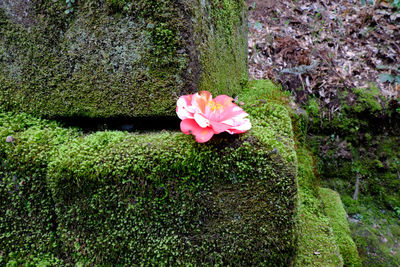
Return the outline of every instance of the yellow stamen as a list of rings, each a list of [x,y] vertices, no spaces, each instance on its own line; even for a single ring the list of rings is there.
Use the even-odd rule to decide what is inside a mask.
[[[213,111],[221,109],[223,110],[223,106],[220,104],[213,101],[209,101],[207,104],[208,107],[209,105],[212,111]]]

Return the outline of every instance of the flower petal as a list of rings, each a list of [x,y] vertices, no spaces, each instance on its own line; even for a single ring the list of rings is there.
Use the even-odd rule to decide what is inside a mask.
[[[185,119],[181,121],[180,126],[181,130],[183,133],[188,135],[192,133],[194,129],[199,128],[200,128],[197,123],[196,123],[194,119]]]
[[[201,114],[199,113],[195,113],[194,116],[194,118],[196,122],[200,127],[205,128],[209,126],[210,126],[210,121]]]
[[[233,127],[229,128],[227,131],[228,133],[233,134],[238,134],[243,133],[247,131],[252,127],[251,123],[249,119],[244,119],[240,125]]]
[[[193,95],[192,105],[196,107],[199,111],[199,112],[204,113],[206,112],[207,103],[210,101],[212,101],[212,96],[210,92],[206,91],[202,91]]]
[[[179,118],[183,120],[184,119],[189,118],[193,118],[193,113],[191,107],[190,109],[192,95],[185,95],[187,96],[182,96],[178,99],[177,103],[176,112]]]
[[[210,128],[202,128],[201,132],[194,134],[197,142],[202,143],[206,142],[210,140],[214,134],[214,131]]]
[[[206,142],[210,140],[214,134],[213,130],[210,128],[202,128],[198,125],[194,119],[186,119],[181,122],[180,127],[182,132],[186,134],[193,134],[195,137],[197,142],[202,143]]]
[[[216,135],[217,134],[218,134],[222,132],[226,131],[231,128],[231,126],[223,123],[212,121],[210,121],[211,125],[211,127]]]
[[[214,99],[215,102],[220,104],[225,107],[228,107],[234,105],[233,100],[234,99],[226,95],[220,95],[215,98]]]

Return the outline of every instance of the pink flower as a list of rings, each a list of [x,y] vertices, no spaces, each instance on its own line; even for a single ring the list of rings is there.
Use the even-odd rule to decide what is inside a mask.
[[[207,91],[202,91],[195,94],[182,96],[178,99],[176,111],[178,116],[182,121],[180,125],[181,131],[186,134],[193,134],[196,138],[197,142],[201,143],[209,141],[214,134],[218,134],[225,131],[231,134],[237,134],[245,132],[251,128],[250,120],[246,117],[249,115],[236,105],[231,97],[225,95],[221,95],[213,99],[211,93]]]

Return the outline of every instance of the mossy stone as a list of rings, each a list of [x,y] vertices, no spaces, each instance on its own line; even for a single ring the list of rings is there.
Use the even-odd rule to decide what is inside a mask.
[[[29,2],[21,1],[14,3],[6,2],[0,5],[0,106],[8,111],[23,112],[47,118],[66,117],[82,117],[105,118],[120,117],[129,118],[153,116],[174,116],[175,102],[180,95],[206,90],[216,94],[234,95],[239,93],[247,79],[247,57],[246,40],[247,32],[246,7],[243,0],[176,1],[172,0],[160,1],[153,0],[127,1],[99,1],[95,0],[70,2],[43,0]]]
[[[351,236],[351,234],[347,220],[347,215],[341,202],[340,195],[336,192],[330,189],[326,188],[320,188],[319,191],[324,207],[326,213],[331,223],[336,242],[339,246],[340,252],[343,258],[345,266],[362,266],[360,258],[358,254],[357,248]]]
[[[263,96],[261,90],[254,92],[249,88],[239,99],[246,99],[246,107],[254,127],[245,134],[232,136],[228,134],[217,135],[207,144],[197,144],[193,137],[179,132],[169,131],[146,133],[131,133],[112,131],[83,134],[73,129],[61,128],[54,123],[20,114],[2,113],[0,130],[3,139],[11,134],[15,139],[15,143],[0,143],[1,153],[8,162],[16,161],[6,171],[17,172],[19,166],[37,174],[30,179],[39,184],[33,192],[21,192],[21,198],[40,199],[40,191],[51,197],[37,202],[54,214],[47,227],[26,225],[46,237],[50,232],[55,238],[48,242],[37,237],[34,241],[6,221],[0,221],[6,237],[13,237],[19,233],[18,242],[13,243],[14,248],[6,246],[14,239],[0,239],[0,251],[4,252],[1,263],[28,262],[33,253],[30,248],[45,258],[62,260],[65,264],[188,265],[270,265],[287,266],[293,264],[297,243],[297,182],[297,159],[294,147],[292,127],[289,112],[278,103],[259,103]],[[13,186],[12,180],[2,178],[1,183],[5,189],[0,191],[2,200],[0,212],[7,212],[11,218],[17,214],[12,213],[12,204],[7,189]],[[37,215],[23,208],[21,212],[28,220]],[[10,249],[23,252],[14,255]]]
[[[298,172],[299,194],[299,229],[300,233],[299,238],[298,249],[296,257],[296,266],[343,266],[343,258],[340,252],[330,220],[323,208],[323,204],[319,195],[318,184],[313,169],[313,160],[310,152],[301,145],[296,150],[298,158]]]

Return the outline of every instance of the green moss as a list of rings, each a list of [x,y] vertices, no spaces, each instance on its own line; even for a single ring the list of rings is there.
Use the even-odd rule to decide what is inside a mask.
[[[153,1],[134,1],[110,0],[101,2],[95,1],[75,1],[73,13],[65,14],[66,4],[59,1],[40,0],[34,2],[29,10],[34,21],[28,25],[21,25],[11,20],[11,15],[0,9],[1,36],[0,41],[0,61],[1,71],[0,106],[8,110],[21,111],[50,118],[78,116],[93,117],[133,117],[174,115],[175,100],[181,95],[205,89],[215,94],[238,94],[247,76],[246,32],[245,5],[242,0],[210,1],[203,5],[199,2]]]
[[[305,148],[300,147],[296,150],[299,162],[298,167],[299,199],[300,207],[299,211],[300,233],[297,256],[296,257],[296,266],[343,266],[343,259],[338,247],[332,227],[329,219],[324,211],[323,206],[319,197],[318,186],[313,171],[313,164],[311,155]]]
[[[51,254],[33,254],[28,257],[23,257],[18,253],[10,253],[9,257],[9,261],[7,263],[7,267],[22,266],[37,266],[44,267],[61,266],[65,265],[65,262]],[[2,262],[1,257],[0,258],[0,262]]]
[[[257,105],[260,95],[251,96],[249,91],[243,97],[247,103],[253,126],[252,130],[240,136],[217,135],[207,144],[197,144],[193,137],[175,132],[132,134],[120,132],[100,132],[88,135],[78,134],[75,130],[59,128],[56,124],[10,113],[2,114],[0,131],[3,137],[10,135],[15,136],[15,143],[0,143],[2,153],[10,164],[5,171],[10,172],[10,176],[2,176],[1,208],[1,231],[6,234],[0,238],[1,263],[29,262],[30,255],[48,253],[68,263],[89,265],[96,264],[178,264],[209,265],[260,264],[291,265],[296,249],[297,231],[296,227],[297,201],[296,167],[297,161],[294,149],[292,127],[288,111],[277,103]],[[12,173],[19,173],[32,184],[40,184],[18,194],[20,201],[14,204],[8,193],[15,185],[12,179]],[[19,205],[28,231],[34,231],[35,235],[26,236],[14,229],[14,205]],[[39,197],[35,192],[41,192],[42,201],[30,202],[25,211],[22,199]],[[36,224],[26,223],[29,219]]]
[[[346,266],[361,266],[361,261],[358,254],[357,248],[352,238],[347,220],[347,215],[343,207],[341,202],[340,195],[336,192],[330,189],[326,188],[320,188],[319,191],[322,200],[324,204],[325,211],[329,218],[335,237],[337,243]]]
[[[46,182],[46,168],[52,149],[77,135],[73,130],[59,128],[56,123],[50,123],[33,118],[23,114],[2,113],[0,117],[0,156],[1,160],[0,171],[0,230],[1,234],[0,239],[0,265],[4,265],[8,262],[18,264],[18,262],[35,262],[35,256],[41,253],[55,255],[60,255],[60,243],[57,237],[56,228],[56,217],[53,200]],[[6,142],[6,136],[12,136],[15,140],[10,143]]]
[[[366,89],[353,89],[353,91],[357,97],[357,102],[350,107],[350,109],[357,113],[368,112],[371,114],[375,114],[378,112],[382,111],[382,107],[378,100],[380,96],[379,88],[371,84],[370,88]],[[349,108],[349,106],[346,107]]]
[[[385,135],[381,136],[375,136],[365,145],[358,147],[356,151],[361,151],[356,160],[342,158],[337,144],[342,142],[342,139],[335,142],[330,146],[320,141],[315,144],[331,151],[331,156],[326,156],[325,152],[317,152],[321,155],[320,170],[325,179],[321,183],[340,192],[347,212],[351,218],[350,223],[353,237],[357,245],[363,264],[369,264],[375,266],[383,266],[387,265],[394,266],[398,265],[400,254],[396,245],[400,239],[400,235],[391,229],[398,227],[398,216],[395,209],[400,205],[398,190],[399,184],[398,174],[400,169],[398,157],[398,138]],[[359,179],[359,190],[357,200],[353,199],[357,175]]]
[[[310,143],[316,148],[315,151],[320,157],[319,163],[321,175],[325,178],[324,184],[338,191],[342,194],[353,195],[355,188],[356,176],[359,176],[362,189],[359,194],[361,198],[365,196],[374,196],[376,202],[393,210],[395,207],[400,205],[400,199],[396,191],[399,185],[398,172],[400,168],[399,152],[399,138],[395,136],[381,135],[377,135],[371,140],[366,139],[364,144],[355,147],[341,138],[336,136],[332,141],[330,137],[322,136],[315,136],[310,139]]]
[[[199,88],[202,90],[214,90],[214,88],[225,88],[228,95],[235,95],[240,92],[236,89],[237,84],[245,85],[248,79],[247,68],[248,70],[247,57],[247,17],[244,0],[210,0],[202,2],[205,4],[195,14],[194,31],[198,33],[203,32],[208,32],[209,38],[205,46],[200,48],[201,61],[205,71],[201,78]],[[207,16],[207,12],[210,12],[210,18],[211,24],[204,20]],[[225,39],[224,36],[230,36]]]
[[[298,245],[295,262],[295,266],[342,266],[344,263],[344,259],[341,254],[331,222],[330,218],[325,211],[323,203],[320,198],[318,186],[313,169],[314,163],[310,152],[299,143],[296,151],[298,166],[297,172],[299,193],[298,194],[299,210],[298,208],[299,236]],[[252,121],[256,120],[258,124],[262,125],[266,128],[270,127],[269,121],[276,118],[274,124],[280,126],[281,130],[283,125],[289,123],[293,120],[295,133],[301,140],[305,139],[301,135],[305,133],[306,129],[304,118],[294,113],[290,114],[287,113],[288,108],[282,105],[288,104],[288,95],[279,90],[274,84],[269,81],[252,81],[239,99],[252,118]],[[292,131],[282,135],[291,140],[293,145],[294,136]],[[346,220],[346,214],[340,213],[340,220]],[[264,136],[268,136],[268,131],[263,129]],[[252,128],[256,136],[257,125]],[[280,146],[275,150],[279,151],[285,147]],[[274,140],[269,135],[268,140]],[[288,114],[284,116],[277,114]],[[279,135],[276,139],[281,139]]]
[[[367,202],[365,198],[360,201],[355,201],[348,197],[348,201],[344,202],[351,218],[349,222],[353,238],[357,245],[359,253],[364,265],[379,266],[396,266],[400,264],[400,250],[398,246],[398,242],[400,235],[400,231],[399,216],[393,212],[391,212],[374,203],[374,199],[370,197],[370,198]]]
[[[318,168],[322,184],[337,191],[341,194],[345,208],[350,217],[351,233],[356,243],[363,265],[383,266],[387,265],[394,266],[398,265],[399,254],[396,245],[400,240],[400,236],[392,233],[391,224],[395,229],[398,225],[398,216],[395,211],[400,204],[399,194],[397,193],[400,183],[398,178],[400,170],[398,128],[400,122],[393,111],[397,106],[397,102],[393,99],[389,103],[380,96],[376,87],[372,86],[367,89],[354,89],[341,97],[343,106],[341,112],[330,119],[317,116],[311,111],[312,107],[307,108],[312,117],[311,128],[312,135],[308,139],[308,143],[313,147],[313,151],[318,157]],[[359,187],[356,195],[356,183]],[[326,114],[328,110],[323,110]]]
[[[216,137],[209,143],[200,145],[195,143],[192,136],[169,132],[141,135],[116,132],[103,132],[80,138],[61,146],[49,167],[48,177],[58,208],[60,234],[66,251],[78,262],[91,263],[106,262],[112,264],[120,263],[129,264],[173,263],[186,264],[267,264],[285,265],[290,263],[294,253],[296,235],[294,219],[296,212],[295,154],[290,142],[282,146],[282,151],[273,151],[272,147],[287,142],[284,131],[290,131],[290,125],[275,128],[275,118],[266,116],[271,127],[268,131],[276,133],[272,137],[259,135],[254,115],[254,130],[240,137]],[[281,110],[281,118],[286,122],[287,111]],[[277,135],[282,136],[280,141],[275,140]]]
[[[307,106],[307,112],[308,112],[310,116],[314,117],[318,117],[319,111],[319,104],[315,98],[310,98],[309,100],[309,104]]]
[[[337,101],[340,101],[340,105],[334,113],[323,104],[319,103],[318,99],[311,98],[308,104],[304,107],[310,117],[310,127],[312,133],[320,134],[322,133],[327,135],[329,133],[342,136],[346,136],[346,139],[354,143],[358,142],[358,133],[378,132],[377,124],[381,128],[394,129],[400,124],[395,111],[389,108],[388,100],[381,96],[378,89],[375,85],[371,84],[369,88],[357,88],[344,92],[338,92],[338,97]]]

